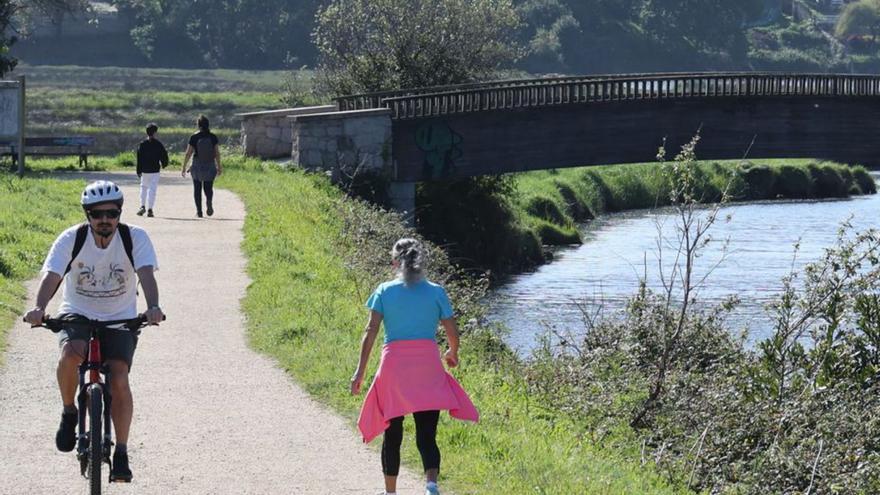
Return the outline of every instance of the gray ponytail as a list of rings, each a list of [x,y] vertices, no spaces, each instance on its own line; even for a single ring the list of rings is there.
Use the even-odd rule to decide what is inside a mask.
[[[420,281],[424,276],[424,271],[425,259],[422,246],[418,240],[411,238],[402,238],[395,243],[391,253],[392,259],[399,262],[398,274],[403,279],[406,284],[411,284]]]

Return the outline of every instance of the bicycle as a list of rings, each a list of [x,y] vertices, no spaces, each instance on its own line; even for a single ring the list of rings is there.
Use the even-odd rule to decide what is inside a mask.
[[[111,327],[123,327],[138,335],[147,322],[146,316],[142,314],[132,319],[105,321],[97,321],[79,317],[57,318],[45,317],[42,324],[36,327],[44,327],[56,333],[65,328],[82,328],[90,330],[86,357],[79,367],[79,382],[77,395],[78,413],[77,458],[80,463],[81,475],[89,480],[91,495],[101,495],[101,469],[103,463],[107,463],[112,474],[111,449],[113,444],[110,412],[112,401],[110,386],[112,378],[109,368],[103,361],[101,355],[101,341],[105,330]],[[110,475],[107,482],[115,482]],[[86,426],[88,410],[88,429]]]

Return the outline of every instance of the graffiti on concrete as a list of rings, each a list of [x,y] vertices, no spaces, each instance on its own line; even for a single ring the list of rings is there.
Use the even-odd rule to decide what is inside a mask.
[[[452,174],[456,160],[462,156],[463,152],[458,145],[463,141],[462,136],[454,132],[452,128],[444,121],[435,120],[424,123],[416,129],[415,140],[418,147],[424,154],[423,169],[424,176],[432,179],[445,177]]]

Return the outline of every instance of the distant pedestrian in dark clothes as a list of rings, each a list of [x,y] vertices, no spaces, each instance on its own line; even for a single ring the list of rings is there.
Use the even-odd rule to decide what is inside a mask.
[[[208,216],[213,215],[214,211],[212,202],[213,196],[213,180],[222,173],[218,136],[210,132],[208,119],[202,114],[197,121],[199,131],[190,137],[183,162],[181,173],[185,178],[187,172],[191,172],[194,188],[194,198],[197,216],[202,218],[202,191],[204,190],[206,205],[206,212]],[[192,156],[192,164],[188,167],[186,166]]]
[[[139,144],[137,151],[137,174],[140,179],[140,208],[136,214],[142,216],[146,212],[149,218],[154,216],[153,208],[155,203],[161,167],[165,168],[169,162],[167,151],[164,146],[156,137],[158,130],[157,125],[152,123],[146,126],[147,138]]]

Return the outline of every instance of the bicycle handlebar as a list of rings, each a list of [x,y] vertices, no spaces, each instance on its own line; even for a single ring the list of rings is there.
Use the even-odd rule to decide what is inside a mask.
[[[131,331],[135,331],[148,325],[145,314],[140,314],[136,317],[131,319],[112,320],[106,321],[93,320],[82,318],[52,318],[48,315],[44,316],[42,324],[33,327],[43,327],[57,333],[65,327],[75,326],[80,327],[109,329],[108,328],[115,325],[121,325]],[[163,314],[163,321],[168,318]]]

